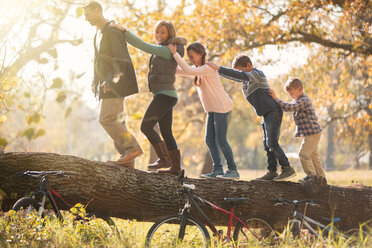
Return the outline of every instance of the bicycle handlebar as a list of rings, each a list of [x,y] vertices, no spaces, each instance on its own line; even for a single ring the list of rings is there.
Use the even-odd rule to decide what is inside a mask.
[[[313,199],[297,200],[290,200],[283,198],[277,198],[270,201],[273,202],[280,204],[290,204],[297,205],[301,203],[308,203],[310,205],[317,205],[318,203],[322,203],[322,201],[317,199]]]
[[[194,184],[190,184],[182,183],[182,187],[187,188],[193,190],[195,190],[195,185]]]
[[[62,176],[69,177],[69,175],[77,174],[77,172],[71,171],[25,171],[23,172],[18,172],[17,171],[16,176],[23,177],[34,177],[51,176],[57,176],[61,175]]]
[[[187,177],[184,176],[185,171],[183,170],[181,170],[181,172],[178,178],[179,183],[180,181],[181,187],[193,190],[195,190],[195,185],[193,184],[188,184],[184,183],[184,181]]]

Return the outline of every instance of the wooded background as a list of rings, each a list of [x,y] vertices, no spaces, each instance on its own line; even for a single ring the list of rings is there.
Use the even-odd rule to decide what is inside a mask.
[[[190,42],[199,41],[208,48],[210,60],[229,67],[233,58],[240,53],[246,53],[252,57],[254,66],[264,71],[280,98],[289,101],[289,97],[283,90],[283,85],[289,76],[297,76],[303,80],[306,92],[311,99],[324,131],[320,146],[320,154],[327,170],[355,168],[372,168],[372,112],[371,95],[372,13],[371,2],[367,0],[344,1],[338,0],[239,1],[219,0],[166,2],[161,0],[140,6],[133,1],[101,1],[105,16],[125,26],[147,42],[153,43],[153,26],[159,19],[169,19],[176,26],[177,35],[187,38]],[[111,140],[98,123],[98,103],[94,100],[90,89],[93,67],[93,37],[95,30],[85,21],[82,8],[84,1],[48,0],[2,0],[0,26],[0,145],[4,151],[38,151],[70,154],[90,159],[103,160],[117,157]],[[191,173],[199,174],[205,161],[210,160],[204,140],[205,115],[191,79],[178,77],[176,85],[180,99],[175,109],[173,130],[182,154],[184,167]],[[234,101],[234,107],[231,117],[228,136],[238,167],[244,169],[266,169],[266,157],[262,146],[261,121],[241,93],[241,84],[222,79],[223,85]],[[127,124],[142,146],[146,153],[137,163],[137,168],[143,169],[150,158],[149,144],[139,129],[144,112],[151,99],[147,86],[148,61],[151,56],[129,46],[139,83],[140,93],[126,99],[126,116]],[[294,138],[294,124],[292,115],[288,112],[284,117],[280,142],[295,167],[300,168],[299,159],[290,154],[297,154],[301,140]],[[72,62],[85,58],[84,67],[79,67]]]

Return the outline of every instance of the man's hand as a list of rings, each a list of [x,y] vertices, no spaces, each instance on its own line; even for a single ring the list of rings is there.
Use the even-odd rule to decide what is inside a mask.
[[[127,30],[126,28],[116,23],[112,22],[108,25],[110,25],[112,27],[116,28],[124,32],[128,31]]]
[[[95,90],[95,85],[93,84],[92,83],[91,88],[93,93],[95,94],[96,93]]]
[[[206,64],[212,68],[216,70],[219,70],[220,68],[220,66],[212,62],[208,61]]]
[[[177,49],[175,44],[171,44],[167,45],[167,46],[172,54],[173,56],[177,51]]]
[[[277,97],[275,91],[272,89],[267,90],[270,92],[268,93],[273,99],[277,99]]]
[[[118,73],[114,74],[112,81],[112,82],[116,84],[117,83],[119,82],[120,78],[123,74],[124,73]]]
[[[103,84],[103,90],[105,95],[106,93],[107,92],[108,92],[112,90],[105,84]]]

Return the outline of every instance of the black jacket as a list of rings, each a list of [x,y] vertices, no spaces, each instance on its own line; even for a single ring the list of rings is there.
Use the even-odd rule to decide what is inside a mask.
[[[127,46],[123,32],[116,28],[110,26],[108,22],[102,30],[102,37],[99,50],[97,52],[96,43],[96,35],[94,39],[95,54],[94,65],[94,79],[93,83],[96,89],[95,94],[99,93],[99,99],[107,98],[125,97],[139,92],[134,68],[128,51]],[[121,73],[120,79],[116,84],[112,81],[114,74],[118,74]],[[104,93],[102,84],[105,83],[111,90],[105,93]]]

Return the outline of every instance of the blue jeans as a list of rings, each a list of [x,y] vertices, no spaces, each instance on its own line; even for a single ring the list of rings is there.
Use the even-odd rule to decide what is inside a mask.
[[[268,170],[272,172],[277,172],[277,162],[283,167],[291,166],[284,152],[278,143],[280,135],[280,129],[283,115],[283,111],[279,108],[270,112],[263,116],[262,128],[263,130],[263,143],[265,150],[267,154]]]
[[[206,129],[206,134],[205,141],[208,147],[213,163],[214,169],[222,169],[221,159],[220,154],[219,147],[220,147],[224,155],[227,162],[228,168],[230,170],[237,170],[232,151],[230,146],[228,143],[226,138],[228,126],[228,121],[231,111],[226,113],[221,113],[209,112],[207,116]]]

